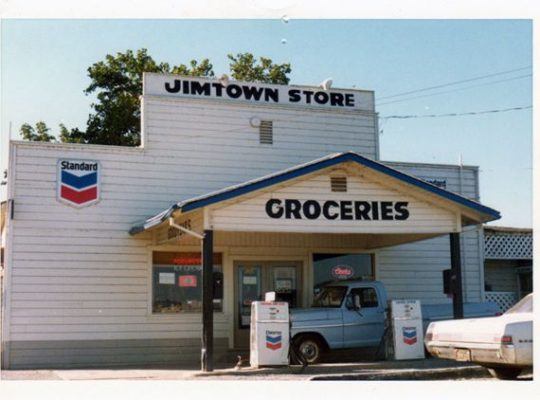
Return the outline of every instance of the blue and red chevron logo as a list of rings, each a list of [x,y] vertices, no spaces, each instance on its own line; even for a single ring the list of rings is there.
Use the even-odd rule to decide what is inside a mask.
[[[416,343],[417,341],[417,331],[415,327],[403,327],[402,333],[403,335],[403,342],[408,345],[412,345]]]
[[[281,348],[282,346],[282,333],[279,331],[266,331],[266,347],[271,350],[277,350]]]
[[[96,203],[99,199],[100,189],[99,184],[100,172],[100,166],[97,161],[81,160],[59,160],[58,164],[57,183],[58,181],[57,199],[74,207],[84,207]]]

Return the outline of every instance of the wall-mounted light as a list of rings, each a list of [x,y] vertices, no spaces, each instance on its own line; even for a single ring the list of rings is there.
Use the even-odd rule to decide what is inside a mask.
[[[320,85],[320,87],[324,90],[329,90],[331,88],[332,84],[333,83],[332,78],[326,78]]]
[[[261,119],[257,117],[251,117],[249,121],[251,126],[254,128],[259,128],[261,124]]]

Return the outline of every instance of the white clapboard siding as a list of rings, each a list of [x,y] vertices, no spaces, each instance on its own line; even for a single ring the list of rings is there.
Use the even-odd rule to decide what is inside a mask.
[[[459,166],[436,164],[425,164],[398,162],[388,162],[384,161],[383,163],[391,167],[420,178],[426,178],[442,180],[446,181],[446,189],[478,201],[479,200],[478,185],[478,167],[463,166],[461,169]]]
[[[450,268],[449,237],[445,236],[413,243],[382,249],[378,252],[377,264],[378,272],[377,278],[383,280],[391,298],[417,298],[426,303],[447,303],[452,301],[443,292],[442,270]],[[412,175],[435,179],[442,179],[446,181],[448,190],[458,193],[475,200],[479,200],[477,167],[463,167],[460,172],[459,166],[431,165],[408,163],[385,162],[387,165]],[[483,287],[480,269],[483,268],[483,257],[479,253],[480,238],[477,230],[461,233],[463,287],[465,301],[472,302],[481,301],[481,294]],[[423,284],[415,283],[418,278],[434,278],[428,283]],[[408,279],[410,284],[402,284],[404,279]]]
[[[354,150],[371,157],[375,156],[374,117],[361,113],[325,113],[310,111],[213,104],[196,104],[185,100],[164,101],[153,99],[145,102],[145,150],[98,146],[18,144],[14,187],[17,209],[13,232],[13,288],[11,302],[13,311],[37,308],[43,317],[74,314],[79,310],[117,309],[117,316],[132,316],[132,308],[140,318],[148,315],[140,310],[148,307],[147,285],[142,279],[148,279],[147,253],[145,249],[151,238],[130,238],[127,232],[134,223],[157,213],[178,201],[261,176],[338,151]],[[56,202],[56,165],[58,158],[99,159],[102,169],[100,203],[79,211]],[[249,126],[249,120],[253,115],[274,121],[274,146],[266,146],[258,144],[258,130]],[[102,329],[103,338],[151,338],[174,337],[155,330],[146,333],[144,329],[125,335],[108,332],[119,328],[112,323],[112,328]],[[84,331],[74,337],[67,328],[56,333],[49,333],[48,340],[85,339]],[[11,340],[44,340],[38,333],[21,335],[17,327],[11,326]],[[16,324],[26,322],[30,330],[34,323],[30,315],[20,314]],[[128,286],[119,284],[124,279],[133,279]],[[87,323],[92,324],[94,314],[89,313]],[[85,338],[97,338],[100,333],[95,332]],[[227,336],[228,332],[217,330],[217,335]],[[69,292],[69,286],[76,286],[77,292]],[[174,329],[181,332],[185,329],[180,326]],[[193,221],[197,229],[200,221]]]

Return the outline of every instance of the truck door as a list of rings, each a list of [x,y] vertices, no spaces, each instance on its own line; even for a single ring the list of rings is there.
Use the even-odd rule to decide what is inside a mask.
[[[380,301],[375,287],[364,287],[362,288],[355,288],[351,289],[350,294],[344,303],[343,313],[344,327],[344,347],[369,347],[378,345],[383,334],[384,328],[384,306]],[[359,295],[361,308],[358,310],[353,309],[353,296]]]

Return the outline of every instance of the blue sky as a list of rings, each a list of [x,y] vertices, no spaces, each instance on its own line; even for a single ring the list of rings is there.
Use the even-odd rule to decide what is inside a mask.
[[[532,110],[472,116],[386,120],[384,116],[459,113],[532,105],[532,59],[532,23],[525,20],[291,20],[287,23],[277,20],[2,20],[1,94],[2,166],[5,162],[5,152],[10,120],[14,139],[22,123],[43,120],[57,133],[59,123],[84,128],[93,98],[82,94],[89,83],[85,69],[109,53],[145,47],[156,60],[172,63],[186,63],[191,59],[210,58],[217,74],[228,72],[227,54],[247,51],[272,58],[276,62],[290,62],[292,66],[291,83],[316,84],[331,76],[335,87],[353,87],[374,90],[381,119],[381,159],[386,160],[456,164],[461,156],[465,165],[480,165],[481,177],[480,186],[482,202],[501,211],[503,218],[496,225],[532,227]],[[520,70],[466,83],[389,99],[382,97],[520,68]]]

